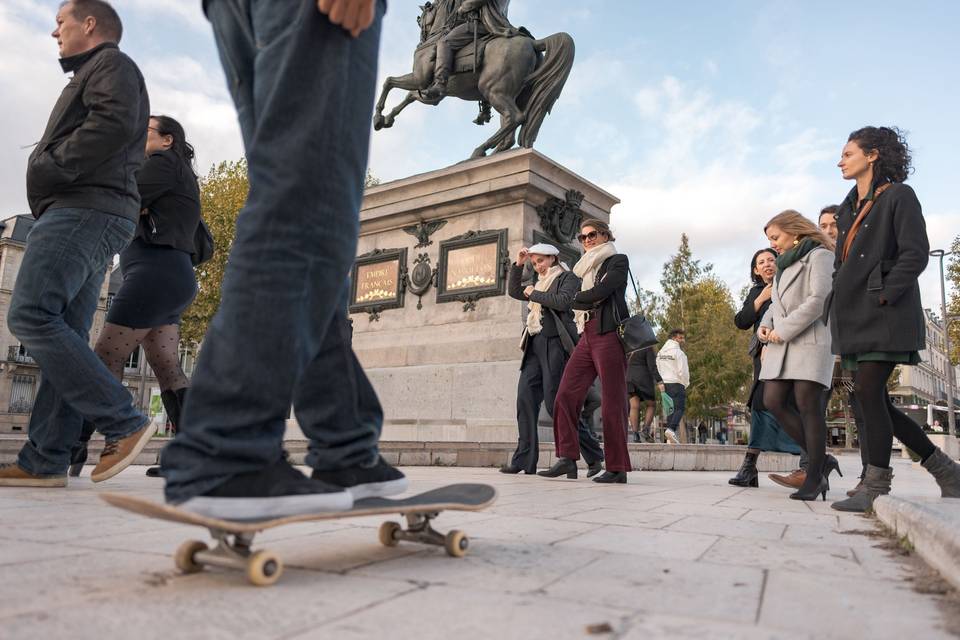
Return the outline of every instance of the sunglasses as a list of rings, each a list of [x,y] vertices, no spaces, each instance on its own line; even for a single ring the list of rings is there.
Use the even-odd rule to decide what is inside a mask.
[[[587,234],[578,234],[577,238],[581,244],[588,240],[592,241],[597,239],[599,235],[597,231],[593,231]]]

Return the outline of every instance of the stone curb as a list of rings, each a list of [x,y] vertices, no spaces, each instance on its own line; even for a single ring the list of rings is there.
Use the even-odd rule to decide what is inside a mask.
[[[879,520],[901,537],[905,537],[923,559],[957,589],[960,589],[960,499],[946,498],[906,499],[887,495],[879,497],[874,504],[874,511]]]

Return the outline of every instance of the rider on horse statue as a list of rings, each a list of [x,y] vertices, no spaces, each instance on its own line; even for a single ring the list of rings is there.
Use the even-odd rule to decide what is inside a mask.
[[[452,0],[452,9],[450,13],[452,25],[448,32],[437,42],[434,82],[423,94],[424,98],[431,100],[440,99],[447,94],[447,83],[453,70],[455,56],[459,50],[481,38],[491,35],[505,37],[511,37],[522,35],[520,31],[513,27],[507,18],[507,13],[510,0]]]

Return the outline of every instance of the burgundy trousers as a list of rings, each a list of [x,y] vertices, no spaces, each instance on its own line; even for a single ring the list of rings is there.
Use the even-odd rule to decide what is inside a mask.
[[[600,322],[595,318],[587,322],[584,331],[565,368],[556,397],[554,411],[554,432],[557,456],[577,460],[580,456],[577,428],[581,408],[591,385],[599,374],[601,385],[601,410],[603,426],[605,466],[608,471],[632,471],[627,449],[626,428],[627,417],[626,408],[626,357],[616,331],[601,335],[597,333]]]

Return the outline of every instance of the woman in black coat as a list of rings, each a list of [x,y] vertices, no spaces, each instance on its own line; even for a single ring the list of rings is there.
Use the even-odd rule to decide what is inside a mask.
[[[737,474],[727,482],[732,485],[746,487],[759,487],[757,462],[761,452],[766,451],[784,452],[796,455],[802,453],[802,448],[789,437],[763,403],[763,384],[759,379],[762,352],[764,344],[755,339],[751,343],[751,355],[753,360],[754,380],[747,402],[751,410],[751,425],[747,453]],[[776,274],[776,252],[769,247],[756,252],[751,261],[751,279],[753,283],[740,311],[734,316],[734,323],[739,330],[751,330],[755,336],[763,317],[771,303],[773,281]]]
[[[892,470],[889,466],[893,435],[920,457],[925,468],[934,476],[944,497],[960,497],[960,466],[936,447],[924,433],[921,427],[892,404],[887,389],[887,381],[898,364],[914,365],[920,362],[919,352],[925,348],[925,321],[917,279],[928,263],[929,246],[921,206],[912,188],[903,184],[911,170],[910,150],[901,132],[894,128],[865,127],[850,134],[839,163],[844,179],[857,181],[837,212],[838,237],[832,298],[828,303],[834,353],[841,355],[844,368],[856,371],[855,388],[867,433],[868,464],[861,489],[849,499],[832,504],[835,510],[862,512],[871,508],[876,497],[890,492]]]
[[[566,363],[576,344],[577,334],[571,304],[580,286],[580,280],[563,265],[559,264],[559,250],[550,244],[538,244],[528,248],[522,248],[511,268],[508,278],[508,294],[515,299],[527,302],[528,309],[521,345],[523,353],[517,395],[518,444],[510,463],[499,468],[501,473],[514,474],[524,471],[527,475],[536,473],[539,454],[538,423],[541,405],[545,405],[548,414],[553,418],[555,400]],[[603,453],[599,443],[582,418],[577,425],[580,448],[588,468],[588,478],[602,471]],[[538,277],[537,284],[524,287],[522,281],[524,266],[530,263]]]
[[[629,423],[634,436],[634,441],[638,443],[643,442],[652,443],[656,441],[651,432],[651,426],[655,415],[656,405],[656,389],[663,391],[664,387],[656,362],[656,350],[654,346],[631,353],[628,359],[627,380],[627,387],[629,398]],[[643,405],[645,410],[642,430],[639,424],[640,410]]]
[[[150,116],[145,151],[146,159],[137,176],[142,208],[136,237],[120,255],[120,265],[123,281],[107,313],[106,322],[95,345],[95,352],[118,379],[122,378],[125,363],[133,351],[143,345],[146,359],[158,380],[162,401],[171,425],[176,429],[189,380],[179,365],[180,317],[196,295],[197,285],[192,262],[195,235],[201,219],[199,184],[192,167],[194,152],[181,125],[169,116]],[[87,444],[94,426],[85,423],[80,441],[72,452],[70,474],[78,475],[87,456]],[[156,468],[151,468],[147,475],[156,475]]]

